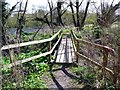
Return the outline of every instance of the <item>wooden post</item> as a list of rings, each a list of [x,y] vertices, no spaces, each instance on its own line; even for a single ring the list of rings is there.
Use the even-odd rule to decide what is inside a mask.
[[[109,50],[105,49],[103,51],[103,64],[102,62],[103,67],[106,67],[108,62],[108,51]]]
[[[120,80],[119,76],[120,72],[120,45],[118,43],[117,46],[118,44],[117,53],[118,57],[117,55],[118,60],[117,58],[117,63],[115,63],[114,68],[112,69],[114,69],[113,82],[115,85],[116,87],[117,85],[116,86],[117,81],[119,81]],[[117,83],[119,83],[118,86],[120,85],[120,82]]]
[[[10,49],[9,51],[10,57],[10,63],[14,63],[15,65],[14,60],[15,60],[14,53],[14,49]],[[14,67],[12,67],[13,74],[17,73],[16,72],[16,68]]]
[[[15,60],[14,53],[14,49],[10,49],[9,51],[10,57],[10,63],[14,63],[15,65],[14,60]],[[12,70],[13,75],[15,78],[16,79],[17,79],[17,71],[15,66],[11,68]],[[17,81],[18,80],[16,80],[16,81]]]
[[[103,58],[102,67],[102,71],[101,76],[103,77],[101,77],[104,81],[104,76],[105,78],[106,73],[104,68],[107,67],[108,59],[108,50],[107,49],[103,49]]]
[[[120,75],[119,77],[120,73],[120,39],[118,37],[117,46],[118,44],[117,52],[117,56],[118,54],[117,59],[118,57],[117,62],[114,69],[114,77],[113,75],[114,79],[114,83],[116,83],[118,79],[119,83],[118,81],[118,87],[120,84]]]
[[[119,74],[120,72],[120,67],[119,69],[120,65],[120,44],[118,47],[118,61],[117,66],[118,64],[118,70],[117,70]]]
[[[119,76],[118,81],[119,81],[118,84],[119,82],[118,86],[120,86],[120,45],[119,43],[118,50],[118,57],[117,70],[117,75]]]
[[[14,61],[14,49],[10,49],[9,51],[10,57],[10,63],[13,63]]]
[[[51,40],[49,43],[49,52],[51,49]],[[49,63],[51,60],[51,53],[49,56]]]
[[[76,41],[77,44],[76,49],[77,49],[76,56],[76,62],[78,63],[79,56],[78,56],[77,52],[79,52],[79,41]]]
[[[118,87],[120,84],[120,75],[119,77],[120,73],[120,38],[118,38],[116,44],[118,45],[117,52],[117,58],[118,58],[114,66],[114,70],[113,83],[115,83],[115,85],[118,80]]]

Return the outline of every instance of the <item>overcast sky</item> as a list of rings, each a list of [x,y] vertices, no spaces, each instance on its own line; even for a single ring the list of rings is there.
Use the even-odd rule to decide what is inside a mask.
[[[39,8],[40,7],[48,8],[47,0],[28,0],[28,7],[27,7],[27,10],[28,12],[31,12],[33,7],[35,7],[35,9]],[[6,0],[6,2],[8,2],[10,4],[10,7],[14,5],[17,3],[17,1],[20,1],[20,0]],[[91,0],[91,1],[95,1],[98,7],[100,5],[101,0]],[[102,0],[109,3],[110,4],[113,0]],[[84,0],[84,2],[82,8],[84,8],[84,6],[87,6],[85,4],[87,0]],[[119,0],[114,0],[114,4],[118,3],[119,2]],[[57,0],[53,0],[54,4],[56,3]],[[94,8],[90,7],[90,10],[92,10]],[[23,0],[24,4],[26,0]],[[72,0],[72,1],[75,1],[75,0]],[[80,1],[82,1],[80,0]],[[22,0],[21,0],[22,1]],[[63,1],[64,1],[64,0]],[[92,4],[91,4],[92,5]]]

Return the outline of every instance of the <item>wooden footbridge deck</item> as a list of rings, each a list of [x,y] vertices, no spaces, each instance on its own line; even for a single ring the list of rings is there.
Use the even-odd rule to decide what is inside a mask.
[[[61,29],[54,35],[50,38],[42,40],[39,40],[27,42],[16,44],[7,45],[2,47],[0,51],[9,50],[10,54],[10,64],[8,65],[3,65],[3,68],[9,68],[20,65],[21,64],[26,63],[35,59],[45,56],[51,56],[54,52],[57,46],[58,47],[59,47],[57,51],[57,54],[55,60],[53,60],[50,58],[49,57],[49,62],[58,63],[62,63],[60,64],[67,63],[74,63],[74,62],[78,63],[79,59],[79,57],[83,58],[92,64],[93,64],[98,67],[105,71],[110,73],[110,74],[115,77],[113,78],[116,80],[118,72],[117,73],[118,69],[119,68],[113,66],[116,66],[118,66],[117,62],[118,62],[117,60],[113,60],[113,65],[112,69],[111,67],[110,69],[108,66],[110,59],[109,61],[109,55],[114,56],[112,57],[116,57],[116,55],[113,49],[106,46],[101,45],[97,44],[84,40],[82,40],[78,38],[77,37],[74,32],[74,31],[76,28],[70,29],[71,31],[69,33],[71,36],[69,39],[66,34],[63,38],[63,30],[65,30],[66,29]],[[38,55],[36,55],[32,57],[21,60],[15,60],[14,57],[14,49],[20,47],[38,44],[42,44],[43,43],[49,43],[49,48],[48,52],[41,53]],[[99,63],[88,57],[80,53],[80,44],[85,45],[94,46],[94,48],[98,48],[97,49],[102,51],[103,59],[102,58],[102,63]],[[51,42],[55,39],[57,39],[56,43],[52,46]],[[120,60],[120,53],[118,53],[118,60]],[[119,49],[120,51],[120,46]]]
[[[73,47],[72,41],[70,37],[69,39],[66,35],[66,37],[62,39],[58,50],[56,59],[51,61],[51,62],[58,63],[71,63],[75,62],[76,58],[75,60],[75,53]]]

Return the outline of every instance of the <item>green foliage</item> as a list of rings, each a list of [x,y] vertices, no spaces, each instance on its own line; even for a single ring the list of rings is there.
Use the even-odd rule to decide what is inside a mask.
[[[93,24],[90,24],[86,25],[82,28],[84,29],[76,33],[77,37],[80,38],[84,39],[85,38],[89,36],[93,37],[92,36],[92,31],[94,27],[94,25]]]
[[[68,11],[64,14],[63,14],[62,18],[63,22],[65,22],[66,25],[72,25],[73,24],[72,13]]]
[[[39,74],[31,73],[31,74],[27,76],[25,80],[23,82],[24,87],[27,88],[47,88],[44,82]]]
[[[43,58],[41,58],[34,60],[31,62],[24,63],[22,68],[24,68],[26,73],[27,73],[27,76],[25,76],[25,79],[19,84],[22,85],[26,88],[46,88],[46,86],[42,78],[47,70],[48,70],[48,65],[45,63],[43,62],[47,62],[47,58],[41,57]],[[32,55],[38,54],[38,52],[34,51],[32,52],[27,54],[23,53],[16,57],[18,58],[18,59],[30,57]],[[9,82],[4,83],[3,88],[15,88],[17,87],[15,82],[7,81]],[[5,74],[8,75],[11,73],[11,69],[4,68],[3,72],[2,70],[3,74],[4,76]],[[5,79],[5,76],[4,77]]]
[[[23,84],[25,88],[46,88],[45,82],[42,80],[44,79],[42,79],[45,73],[48,69],[48,65],[44,63],[37,63],[33,62],[32,65],[33,67],[34,65],[34,70],[36,71],[31,71],[31,72],[25,79],[22,83]],[[31,70],[33,69],[28,69]]]
[[[89,38],[93,40],[95,39],[99,39],[103,31],[99,26],[95,26],[92,24],[88,24],[90,25],[86,25],[82,28],[84,29],[78,32],[80,33],[76,33],[77,37],[80,38],[84,39]]]
[[[43,78],[44,75],[48,69],[49,68],[47,64],[45,63],[49,60],[48,59],[47,57],[43,57],[39,58],[29,62],[23,64],[23,67],[20,69],[24,69],[23,71],[25,72],[25,76],[23,80],[20,84],[21,86],[19,87],[23,87],[22,86],[26,88],[46,88],[45,82],[44,82],[42,78]],[[41,48],[36,46],[32,47],[34,46],[30,46],[26,49],[20,48],[24,50],[22,51],[26,51],[25,52],[17,54],[15,54],[15,59],[18,60],[20,60],[25,59],[39,54],[43,51],[40,51]],[[17,86],[15,82],[11,80],[7,82],[4,82],[3,88],[16,88]],[[6,79],[8,76],[9,78],[11,74],[12,76],[12,70],[7,68],[3,68],[5,69],[2,69],[2,73],[4,77],[2,78]],[[43,39],[48,38],[52,35],[48,34],[44,34],[46,35],[39,34],[41,35],[37,35],[39,36],[35,38]],[[9,56],[5,56],[7,57],[3,57],[3,59],[4,61],[3,60],[4,65],[10,64],[10,61]],[[24,38],[28,38],[31,34],[32,33],[23,33],[22,32],[23,36],[27,36]],[[36,49],[36,50],[34,49],[35,47]]]
[[[92,34],[95,39],[99,39],[102,32],[102,31],[99,27],[95,27],[94,29],[93,27],[93,32],[92,33],[94,34]]]
[[[25,66],[26,68],[27,66],[29,67],[29,71],[29,73],[26,77],[25,75],[25,79],[20,83],[20,87],[29,88],[47,88],[46,84],[45,83],[42,78],[43,78],[45,73],[48,69],[48,65],[44,63],[37,63],[33,62],[32,65],[33,66],[29,66],[28,65],[27,63]],[[4,83],[3,87],[4,89],[9,88],[16,88],[17,86],[15,82],[11,82],[9,81],[5,83]],[[31,68],[34,67],[34,69]]]
[[[99,88],[103,88],[107,90],[112,89],[114,90],[115,88],[115,86],[111,78],[109,78],[109,75],[106,75],[104,78],[103,75],[102,70],[98,70],[97,72],[97,70],[95,71],[93,67],[87,66],[80,66],[76,67],[71,67],[71,69],[70,70],[78,76],[81,78],[79,79],[74,80],[77,82],[75,83],[81,84],[82,81],[87,81],[85,83],[90,86],[92,87],[90,88],[95,88],[97,82],[98,83],[99,81]]]
[[[5,63],[5,65],[10,63],[10,58],[6,56],[7,57],[3,57],[4,62],[3,63],[4,65]]]
[[[17,22],[17,17],[10,17],[9,19],[8,17],[7,23],[6,21],[8,28],[16,28],[17,24],[16,26]]]
[[[96,14],[94,13],[89,13],[85,21],[85,24],[92,24],[96,25]]]
[[[88,66],[86,67],[82,66],[84,67],[80,66],[77,66],[79,67],[73,67],[72,66],[71,71],[81,78],[81,80],[83,79],[88,81],[88,84],[94,83],[96,79],[97,75],[94,73],[92,68]],[[81,83],[82,82],[79,80],[76,81]]]

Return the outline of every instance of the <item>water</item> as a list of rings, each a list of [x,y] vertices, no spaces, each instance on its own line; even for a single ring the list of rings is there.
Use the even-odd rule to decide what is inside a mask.
[[[34,27],[35,28],[24,28],[21,30],[28,33],[32,33],[37,32],[38,28]],[[39,33],[42,33],[40,34],[45,33],[51,33],[52,32],[48,26],[44,26],[43,28],[39,30]],[[9,34],[16,34],[16,32],[17,28],[11,28],[6,32]]]
[[[24,28],[21,30],[28,33],[32,33],[37,31],[39,29],[33,28]],[[7,32],[7,33],[12,34],[16,34],[16,32],[17,28],[10,28]]]

